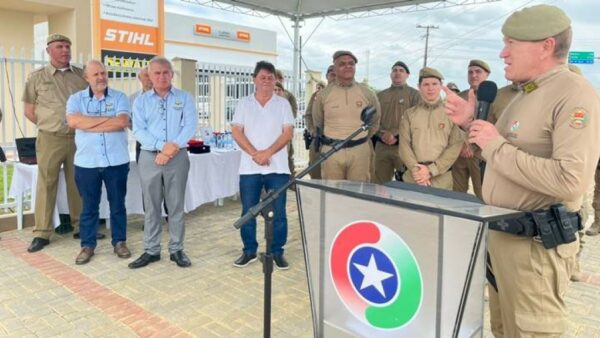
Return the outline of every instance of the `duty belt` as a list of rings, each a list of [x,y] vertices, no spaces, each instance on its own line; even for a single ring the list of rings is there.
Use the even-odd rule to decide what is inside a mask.
[[[542,241],[545,248],[549,249],[559,245],[572,242],[576,240],[575,232],[582,230],[581,215],[577,212],[570,212],[562,205],[558,204],[552,206],[548,209],[530,212],[519,218],[489,222],[489,229],[508,233],[520,236],[533,237]]]
[[[356,140],[351,140],[342,146],[342,148],[351,148],[360,145],[364,143],[368,140],[368,137],[366,137]],[[321,143],[325,145],[332,145],[339,142],[342,142],[343,140],[332,139],[322,134],[321,139]]]

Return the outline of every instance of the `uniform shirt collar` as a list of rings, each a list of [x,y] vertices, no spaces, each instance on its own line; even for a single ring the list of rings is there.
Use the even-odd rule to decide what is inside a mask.
[[[53,75],[60,70],[55,67],[49,62],[47,66],[49,71],[51,75]],[[66,67],[67,70],[72,71],[73,71],[71,64],[69,64],[68,67]]]
[[[525,83],[520,86],[524,93],[528,94],[534,91],[556,75],[557,74],[562,72],[566,72],[570,71],[566,64],[561,64],[551,69],[545,73],[541,75],[535,79]]]
[[[340,82],[336,80],[335,83],[338,86],[343,88],[347,88],[352,87],[358,83],[354,80],[349,84],[345,85],[346,84],[341,84]]]
[[[88,94],[90,98],[94,98],[94,94],[90,86],[88,86]],[[108,86],[107,86],[104,91],[104,97],[107,97],[109,93],[109,89]]]
[[[151,91],[151,95],[160,98],[160,97],[157,93],[154,88],[148,91]],[[174,89],[175,88],[171,85],[168,92],[167,97],[170,94],[175,94]]]
[[[443,101],[440,97],[436,102],[432,103],[427,102],[423,99],[421,99],[419,105],[420,105],[425,108],[430,109],[435,109],[440,107],[443,105]]]

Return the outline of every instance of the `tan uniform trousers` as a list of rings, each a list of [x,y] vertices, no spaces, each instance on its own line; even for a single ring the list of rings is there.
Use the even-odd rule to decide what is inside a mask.
[[[316,162],[319,159],[320,155],[319,153],[315,151],[313,146],[312,143],[309,149],[309,166]],[[316,167],[309,173],[311,178],[312,179],[320,179],[322,178],[321,171],[321,165],[320,165]]]
[[[449,190],[452,190],[453,181],[451,171],[445,173],[432,178],[431,180],[431,186],[437,188]],[[409,183],[416,184],[409,169],[402,175],[404,183]]]
[[[73,135],[69,135],[40,131],[38,133],[36,143],[36,154],[38,167],[38,171],[35,212],[35,225],[33,231],[34,237],[40,237],[48,240],[53,230],[53,214],[56,204],[59,176],[61,165],[63,166],[67,191],[69,211],[72,225],[75,229],[75,231],[79,231],[79,220],[82,206],[80,196],[74,178],[74,157],[76,149],[75,143]]]
[[[567,311],[565,301],[565,296],[571,274],[575,266],[575,258],[579,245],[579,241],[561,245],[552,249],[545,249],[542,243],[533,238],[519,236],[491,230],[489,233],[488,242],[492,270],[495,276],[498,288],[498,293],[490,285],[489,290],[489,301],[491,325],[492,332],[496,338],[504,337],[508,338],[541,337],[562,337],[567,327]]]
[[[372,156],[372,151],[368,141],[351,148],[344,148],[335,153],[322,163],[321,172],[323,179],[340,180],[345,180],[365,182],[370,182],[370,172]],[[324,153],[332,148],[329,146],[323,145],[320,152]]]
[[[394,180],[394,169],[401,169],[404,165],[400,158],[398,145],[388,145],[378,141],[375,147],[375,166],[374,175],[371,182],[381,184]]]
[[[463,192],[467,193],[469,186],[469,176],[473,183],[473,188],[475,195],[481,199],[482,197],[482,180],[479,165],[480,161],[477,157],[468,158],[458,157],[457,161],[452,166],[453,188],[454,191]]]

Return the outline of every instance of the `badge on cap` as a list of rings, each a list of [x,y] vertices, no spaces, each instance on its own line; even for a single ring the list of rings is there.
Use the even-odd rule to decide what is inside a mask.
[[[439,123],[438,128],[440,129],[444,129],[445,127],[445,123]]]
[[[361,101],[356,101],[356,106],[359,108],[363,106],[363,102]]]
[[[589,114],[581,108],[578,108],[570,114],[570,122],[569,124],[572,128],[577,129],[582,129],[587,125],[589,118]]]

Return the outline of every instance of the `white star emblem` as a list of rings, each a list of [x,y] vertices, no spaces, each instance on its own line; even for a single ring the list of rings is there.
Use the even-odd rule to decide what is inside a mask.
[[[383,271],[379,270],[373,255],[372,253],[367,266],[366,266],[355,263],[353,263],[356,268],[363,274],[363,280],[361,284],[360,290],[363,290],[368,287],[373,286],[384,298],[386,297],[382,282],[387,279],[393,277],[393,274]]]

